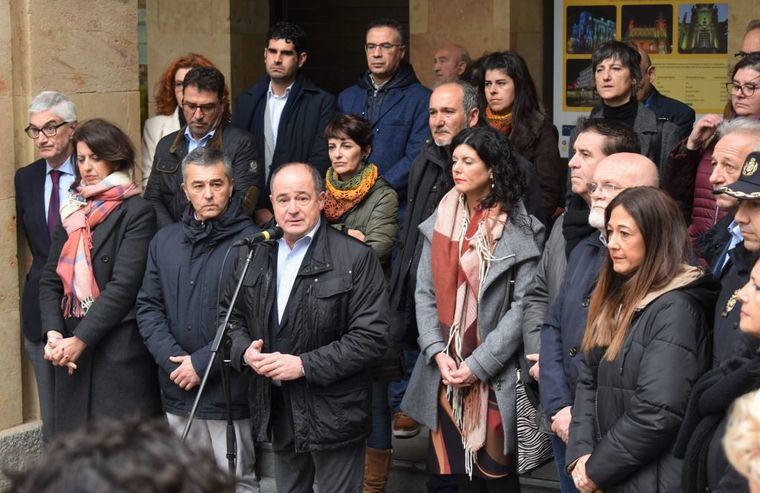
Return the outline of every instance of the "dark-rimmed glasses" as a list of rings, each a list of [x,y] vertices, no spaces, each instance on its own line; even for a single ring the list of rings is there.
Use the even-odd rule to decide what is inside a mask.
[[[369,52],[373,52],[378,48],[380,48],[381,52],[390,52],[393,48],[403,46],[405,45],[398,43],[382,43],[378,44],[374,43],[368,43],[364,45],[365,51]]]
[[[757,89],[758,85],[750,82],[760,78],[760,76],[757,76],[746,83],[740,84],[734,81],[725,84],[729,95],[740,94],[745,97],[752,97]]]
[[[220,103],[208,103],[199,105],[194,103],[186,102],[182,103],[183,108],[193,114],[198,110],[200,110],[202,114],[206,115],[214,112],[218,107]]]
[[[45,125],[43,128],[38,128],[30,124],[24,129],[25,133],[31,138],[36,140],[39,136],[40,133],[42,133],[47,137],[52,137],[56,135],[59,128],[69,123],[70,122],[60,122],[62,123],[54,124],[50,123]]]

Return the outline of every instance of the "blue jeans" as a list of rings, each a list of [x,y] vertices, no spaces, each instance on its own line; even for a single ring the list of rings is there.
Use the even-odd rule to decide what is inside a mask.
[[[405,393],[413,370],[417,359],[420,353],[419,349],[404,349],[404,375],[401,381],[391,383],[391,406],[394,412],[399,411],[401,402]]]
[[[560,489],[561,493],[578,493],[578,491],[575,487],[573,481],[566,471],[565,464],[565,459],[566,445],[559,437],[552,435],[551,440],[554,456],[555,463],[560,481]]]
[[[370,435],[367,440],[367,447],[378,449],[392,449],[392,422],[389,401],[389,383],[386,381],[379,382],[373,381],[371,391],[372,430]]]

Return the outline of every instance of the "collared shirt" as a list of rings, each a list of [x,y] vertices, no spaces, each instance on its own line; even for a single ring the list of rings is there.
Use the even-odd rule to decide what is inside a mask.
[[[287,87],[283,95],[281,96],[276,95],[272,90],[271,80],[267,94],[267,105],[269,105],[269,114],[273,137],[273,141],[276,145],[277,140],[279,123],[290,92],[292,88],[293,84]]]
[[[188,154],[196,148],[200,146],[205,147],[208,142],[215,134],[216,128],[214,128],[205,135],[200,139],[196,141],[190,132],[189,125],[187,125],[184,132],[185,138],[188,143],[188,148],[187,150]]]
[[[736,247],[735,246],[744,240],[739,227],[738,223],[734,220],[729,224],[727,228],[731,234],[731,238],[727,249],[723,259],[719,260],[720,262],[720,273],[724,269],[726,264],[729,259],[728,252]]]
[[[301,265],[313,238],[321,222],[320,218],[314,228],[301,238],[296,241],[291,249],[286,240],[282,238],[278,240],[277,279],[277,299],[278,323],[281,323],[287,303]]]
[[[75,179],[74,158],[75,154],[72,154],[64,163],[57,168],[52,167],[47,161],[46,164],[46,172],[44,186],[44,205],[46,222],[48,216],[49,208],[49,204],[53,186],[50,171],[54,169],[58,169],[61,173],[58,184],[59,194],[59,203],[62,205],[69,196],[71,186]]]

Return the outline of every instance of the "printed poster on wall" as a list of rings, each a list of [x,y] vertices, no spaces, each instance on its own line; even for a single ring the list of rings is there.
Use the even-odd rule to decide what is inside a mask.
[[[660,92],[692,106],[697,114],[721,113],[727,98],[725,84],[732,57],[727,52],[728,22],[728,3],[691,3],[651,1],[581,0],[555,0],[555,67],[561,67],[561,85],[557,84],[554,97],[555,121],[561,129],[560,147],[563,155],[567,155],[567,138],[578,117],[585,115],[599,102],[594,86],[594,75],[591,68],[591,55],[598,46],[615,39],[635,44],[648,53],[655,69],[656,78],[654,84]]]

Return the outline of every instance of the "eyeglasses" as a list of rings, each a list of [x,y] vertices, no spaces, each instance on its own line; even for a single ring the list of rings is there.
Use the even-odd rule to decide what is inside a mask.
[[[46,137],[52,137],[56,135],[59,128],[69,123],[70,122],[62,122],[58,124],[47,124],[42,128],[38,128],[30,124],[26,127],[24,131],[31,138],[36,140],[39,136],[41,131]]]
[[[740,59],[752,54],[759,53],[760,53],[756,51],[750,52],[739,51],[734,54],[734,56],[735,58]]]
[[[587,183],[587,188],[590,193],[595,193],[597,190],[601,193],[608,193],[620,190],[624,189],[623,188],[610,183],[596,184],[598,183]]]
[[[194,103],[187,102],[183,102],[182,105],[184,109],[193,114],[199,109],[203,115],[209,114],[217,110],[219,103],[208,103],[199,105]]]
[[[375,44],[377,43],[368,43],[363,46],[367,52],[375,52],[376,48],[380,48],[381,52],[385,52],[386,53],[397,47],[404,46],[403,44],[385,43]]]
[[[726,88],[729,95],[737,94],[741,93],[741,95],[745,97],[749,97],[753,96],[758,87],[758,84],[748,83],[760,78],[759,76],[752,79],[747,83],[741,84],[734,81],[726,83]]]

